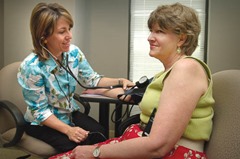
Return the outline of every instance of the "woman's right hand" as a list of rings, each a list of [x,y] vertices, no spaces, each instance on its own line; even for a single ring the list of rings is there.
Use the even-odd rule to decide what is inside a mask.
[[[87,140],[85,139],[89,136],[88,135],[89,132],[79,127],[70,127],[66,133],[67,137],[68,135],[69,140],[73,141],[77,143],[79,143],[85,140]]]

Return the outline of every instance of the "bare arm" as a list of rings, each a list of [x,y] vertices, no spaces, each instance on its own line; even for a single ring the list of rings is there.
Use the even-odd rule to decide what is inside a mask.
[[[172,149],[177,142],[181,137],[189,121],[197,103],[199,99],[204,93],[208,87],[208,83],[206,75],[204,70],[201,65],[197,62],[191,59],[182,59],[186,62],[183,63],[179,62],[173,69],[168,77],[165,81],[163,91],[160,98],[159,107],[155,117],[151,131],[149,137],[142,137],[124,141],[116,144],[110,144],[101,146],[100,150],[101,150],[100,158],[114,158],[118,159],[123,158],[158,158],[163,156]],[[79,146],[74,149],[73,155],[78,159],[87,158],[93,158],[92,153],[94,146]]]
[[[88,89],[83,91],[83,94],[98,94],[106,96],[113,98],[118,98],[116,97],[120,94],[123,94],[125,89],[128,87],[134,86],[134,83],[126,79],[122,78],[112,78],[102,77],[97,86],[105,87],[106,86],[110,86],[119,85],[119,84],[124,86],[122,88],[106,89]],[[127,97],[126,101],[128,99]]]
[[[126,89],[128,87],[133,86],[134,84],[134,83],[124,78],[110,78],[105,77],[101,78],[98,84],[98,86],[110,86],[119,85],[123,85],[123,87],[121,88]]]

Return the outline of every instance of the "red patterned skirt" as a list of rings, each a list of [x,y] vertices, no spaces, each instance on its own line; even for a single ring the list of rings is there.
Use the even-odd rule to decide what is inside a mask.
[[[164,157],[161,159],[207,159],[205,153],[193,150],[179,145],[175,145],[175,147]],[[126,140],[134,138],[141,137],[143,131],[140,129],[139,124],[133,124],[125,130],[124,134],[121,136],[116,138],[112,138],[100,143],[96,144],[97,145],[112,144],[120,142]],[[64,153],[53,156],[48,159],[74,159],[72,158],[71,157],[71,151]]]

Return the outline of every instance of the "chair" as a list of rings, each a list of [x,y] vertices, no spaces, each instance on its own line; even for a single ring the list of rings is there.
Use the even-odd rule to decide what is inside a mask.
[[[59,153],[51,146],[42,141],[32,137],[28,135],[24,132],[24,128],[25,122],[23,115],[26,109],[26,104],[24,101],[22,93],[21,88],[17,81],[17,71],[19,66],[21,62],[15,62],[6,66],[0,70],[0,140],[2,144],[3,142],[3,147],[13,147],[24,151],[29,154],[42,158],[46,158],[53,155]],[[88,114],[90,110],[90,106],[88,102],[81,101],[78,94],[74,94],[74,99],[78,101],[78,103],[84,107],[84,114]]]
[[[134,115],[133,115],[127,118],[121,122],[118,128],[118,134],[121,135],[123,134],[127,127],[133,124],[139,123],[140,121],[140,114],[136,114]]]
[[[240,148],[240,87],[240,70],[224,70],[213,74],[213,96],[215,100],[214,112],[213,125],[213,129],[210,140],[206,143],[205,148],[206,153],[209,159],[240,159],[239,146]],[[119,134],[122,134],[126,128],[130,125],[134,123],[139,123],[139,114],[132,116],[121,123],[119,127]]]
[[[210,140],[205,147],[206,152],[209,159],[239,159],[240,157],[239,149],[240,145],[240,104],[240,70],[224,70],[213,74],[213,95],[216,102],[214,108],[214,112],[215,112],[213,120],[213,131]]]

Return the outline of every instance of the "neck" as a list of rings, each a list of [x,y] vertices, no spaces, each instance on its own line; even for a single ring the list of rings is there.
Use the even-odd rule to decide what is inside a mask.
[[[60,56],[56,56],[57,60],[60,62],[62,62],[63,56],[63,54],[58,55]]]
[[[175,54],[177,55],[173,57],[168,60],[167,62],[163,63],[165,69],[164,72],[168,71],[176,62],[185,57],[187,57],[185,55],[181,54]]]

